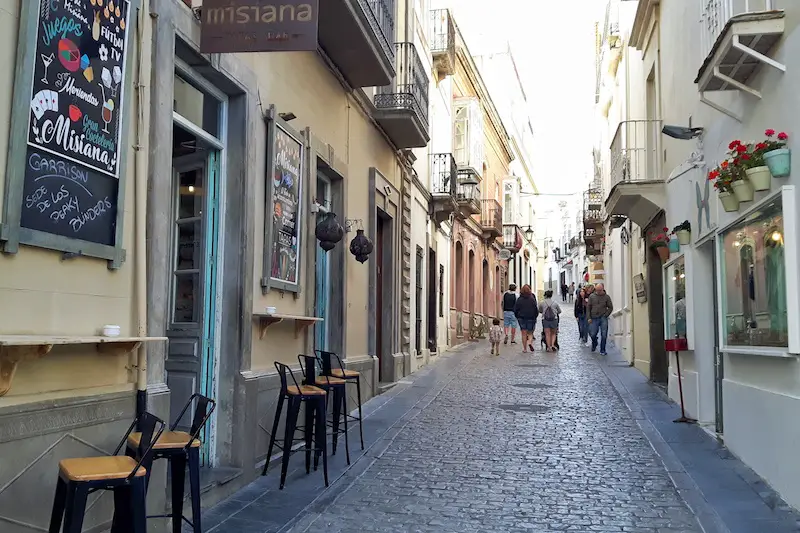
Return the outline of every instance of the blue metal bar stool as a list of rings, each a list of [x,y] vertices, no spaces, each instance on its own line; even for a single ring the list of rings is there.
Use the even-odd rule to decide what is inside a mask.
[[[310,473],[311,452],[315,452],[314,470],[317,469],[319,455],[322,455],[325,486],[329,486],[327,462],[326,423],[326,391],[318,387],[298,383],[290,367],[278,362],[274,362],[279,374],[281,385],[265,464],[261,474],[266,476],[274,445],[282,451],[282,462],[280,482],[280,489],[284,488],[288,465],[291,454],[298,450],[292,450],[292,446],[298,440],[305,441],[306,463],[306,472]],[[283,444],[276,444],[276,436],[278,429],[284,401],[288,402]],[[294,439],[300,410],[304,403],[306,407],[304,435],[302,439]],[[288,376],[292,379],[293,385],[288,385]]]
[[[346,369],[340,357],[334,352],[319,350],[314,350],[321,365],[321,375],[330,376],[343,379],[348,383],[356,385],[358,408],[358,416],[351,415],[346,413],[350,420],[359,422],[359,429],[361,445],[361,449],[364,450],[364,444],[362,414],[362,405],[360,381],[361,375],[358,371]],[[334,359],[336,360],[336,365],[332,364]]]
[[[347,464],[350,465],[348,430],[347,401],[346,380],[328,375],[317,375],[316,370],[317,360],[315,356],[299,355],[298,359],[304,374],[304,383],[308,385],[314,385],[329,393],[328,397],[332,396],[332,418],[328,425],[332,430],[332,455],[335,455],[340,434],[344,435]],[[343,417],[343,428],[339,427]]]
[[[59,463],[59,473],[48,533],[59,533],[64,522],[63,533],[81,533],[88,496],[97,490],[111,490],[114,494],[114,511],[111,533],[147,533],[146,518],[146,465],[151,455],[153,445],[161,435],[165,426],[164,421],[146,412],[136,417],[112,456],[62,459]],[[138,423],[141,429],[141,436],[137,448],[138,461],[130,457],[117,455]]]
[[[148,472],[146,482],[148,487],[152,462],[159,459],[166,459],[170,465],[171,485],[171,514],[161,515],[150,515],[146,518],[172,518],[172,533],[181,533],[182,521],[186,521],[195,533],[202,533],[201,521],[200,474],[200,450],[202,443],[199,437],[206,423],[217,406],[215,401],[202,395],[194,393],[184,406],[181,412],[168,431],[164,432],[153,446],[153,451],[146,467]],[[188,520],[183,514],[185,482],[185,472],[188,465],[189,472],[192,520]],[[187,411],[196,400],[196,404],[189,433],[175,430]],[[132,433],[127,440],[127,455],[136,457],[142,433]]]

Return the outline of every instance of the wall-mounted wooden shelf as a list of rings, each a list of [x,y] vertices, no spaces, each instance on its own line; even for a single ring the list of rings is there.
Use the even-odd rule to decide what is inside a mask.
[[[99,353],[111,355],[123,355],[138,349],[142,342],[166,341],[167,337],[113,337],[91,336],[59,336],[37,335],[0,335],[0,398],[9,392],[18,365],[21,361],[38,359],[49,354],[54,346],[85,345],[90,344],[94,345]]]
[[[254,313],[253,317],[259,321],[259,338],[263,339],[266,333],[267,328],[272,325],[284,321],[294,321],[295,325],[295,338],[299,338],[301,332],[310,326],[323,321],[324,318],[279,314]]]

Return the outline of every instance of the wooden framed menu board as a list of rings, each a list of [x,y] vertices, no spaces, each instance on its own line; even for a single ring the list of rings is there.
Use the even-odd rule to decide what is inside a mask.
[[[272,288],[300,294],[300,267],[301,263],[303,182],[305,174],[306,138],[292,129],[281,119],[275,115],[274,107],[270,107],[270,119],[267,123],[267,139],[268,145],[265,210],[265,230],[262,287],[265,292]]]
[[[121,234],[125,151],[122,136],[127,99],[128,63],[133,7],[129,0],[32,0],[24,3],[17,63],[4,223],[2,235],[6,251],[15,252],[17,242],[108,259],[118,266],[125,256],[120,244]]]

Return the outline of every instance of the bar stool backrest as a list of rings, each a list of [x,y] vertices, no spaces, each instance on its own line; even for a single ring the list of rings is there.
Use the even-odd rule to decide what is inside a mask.
[[[196,399],[196,403],[190,432],[190,438],[186,446],[190,446],[193,441],[199,437],[207,421],[216,408],[216,402],[213,400],[198,393],[194,393],[189,399],[176,419],[170,427],[170,431],[175,431],[178,425],[183,418],[186,412]]]
[[[344,371],[344,366],[340,357],[334,352],[322,350],[314,350],[321,365],[322,375],[328,376],[332,375],[333,368],[333,359],[335,358],[339,370]]]
[[[316,371],[316,357],[300,354],[297,358],[304,376],[303,383],[306,385],[315,385],[317,372]]]
[[[137,426],[142,434],[136,451],[136,455],[139,459],[136,465],[126,479],[131,480],[142,465],[147,463],[153,450],[155,444],[162,434],[166,426],[163,420],[146,411],[135,418],[117,447],[113,455],[118,455],[120,451],[126,443],[130,435]]]
[[[287,394],[288,386],[288,377],[291,377],[295,387],[296,386],[299,390],[300,386],[295,377],[290,367],[289,366],[278,362],[273,362],[278,372],[280,380],[281,386],[281,394]]]

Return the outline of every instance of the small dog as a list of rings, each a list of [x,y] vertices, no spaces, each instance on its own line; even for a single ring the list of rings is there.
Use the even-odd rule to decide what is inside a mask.
[[[554,340],[554,347],[556,350],[560,350],[560,347],[558,343],[558,330],[556,330],[556,336]],[[546,335],[542,334],[540,343],[541,343],[542,348],[546,350],[546,345],[545,336]]]

